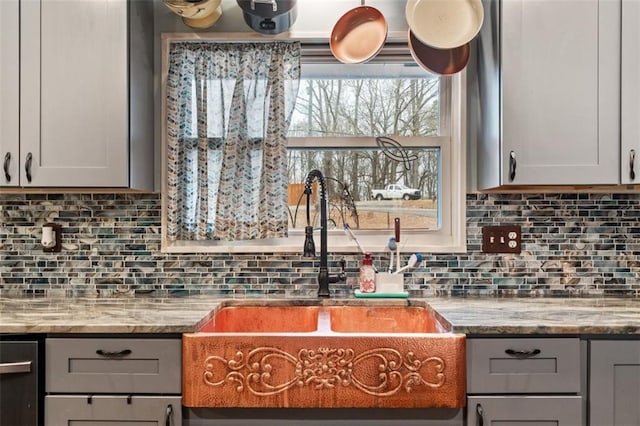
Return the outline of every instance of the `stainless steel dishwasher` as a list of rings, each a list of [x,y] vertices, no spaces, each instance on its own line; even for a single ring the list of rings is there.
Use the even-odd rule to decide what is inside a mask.
[[[42,355],[38,349],[43,347],[37,337],[29,336],[0,335],[0,426],[36,426],[42,424],[41,412],[42,408],[42,379],[39,374],[38,365]]]

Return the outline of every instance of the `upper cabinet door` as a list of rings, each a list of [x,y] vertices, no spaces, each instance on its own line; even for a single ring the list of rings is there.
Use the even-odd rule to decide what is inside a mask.
[[[640,3],[636,0],[622,0],[622,68],[621,72],[622,78],[621,103],[622,107],[621,116],[621,183],[626,184],[640,183],[640,53],[638,49],[640,42]]]
[[[103,186],[128,187],[128,123],[127,0],[22,0],[20,13],[21,75],[20,127],[21,137],[22,186]]]
[[[502,101],[501,115],[502,131],[502,184],[520,185],[593,184],[617,184],[619,180],[620,124],[620,0],[507,0],[501,2],[501,79]]]
[[[0,175],[0,186],[18,186],[19,182],[18,166],[19,158],[19,20],[19,7],[18,0],[1,0],[0,5],[0,163],[2,167]]]

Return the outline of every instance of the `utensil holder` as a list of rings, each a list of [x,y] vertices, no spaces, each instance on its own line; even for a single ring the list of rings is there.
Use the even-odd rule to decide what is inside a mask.
[[[376,293],[399,293],[404,291],[404,278],[403,274],[395,274],[383,272],[379,272],[376,276]]]

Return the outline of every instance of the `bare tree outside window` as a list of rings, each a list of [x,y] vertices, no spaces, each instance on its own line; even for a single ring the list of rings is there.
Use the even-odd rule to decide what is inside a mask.
[[[406,228],[437,229],[440,148],[428,145],[429,138],[440,135],[440,80],[428,75],[423,78],[302,79],[293,119],[288,135],[290,141],[289,166],[291,228],[299,228],[305,225],[300,220],[304,203],[298,204],[301,185],[310,169],[318,168],[328,177],[330,215],[333,225],[340,227],[345,223],[357,229],[390,229],[395,217],[400,217]],[[297,139],[308,141],[301,147],[294,147]],[[361,138],[363,142],[353,144],[354,138]]]

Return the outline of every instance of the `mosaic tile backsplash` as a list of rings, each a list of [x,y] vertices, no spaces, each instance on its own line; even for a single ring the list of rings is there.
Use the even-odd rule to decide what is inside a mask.
[[[161,211],[159,194],[0,194],[0,296],[16,296],[37,294],[55,296],[82,296],[181,295],[201,293],[241,297],[266,294],[278,297],[316,296],[317,261],[304,258],[299,254],[163,254],[160,250],[160,223]],[[640,295],[640,194],[468,194],[467,199],[467,254],[426,254],[422,266],[405,276],[406,289],[415,297],[481,295],[500,296],[621,296],[636,297]],[[481,252],[481,228],[485,225],[509,225],[520,225],[522,229],[522,254],[485,254]],[[63,250],[59,253],[43,253],[40,244],[41,226],[48,222],[59,223],[63,228]],[[331,284],[332,291],[339,295],[350,295],[357,285],[358,256],[347,257],[349,279],[345,283]],[[338,257],[330,257],[330,266],[336,266]]]

